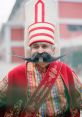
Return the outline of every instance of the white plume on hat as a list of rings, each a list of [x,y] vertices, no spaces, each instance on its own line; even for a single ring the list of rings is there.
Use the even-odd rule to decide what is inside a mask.
[[[58,33],[58,17],[57,13],[58,15],[57,10],[57,1],[51,0],[30,0],[30,1],[26,3],[25,10],[25,43],[24,41],[25,47],[25,52],[26,56],[28,55],[29,57],[28,53],[30,53],[29,50],[29,45],[30,47],[33,43],[38,42],[47,42],[53,44],[54,44],[55,47],[57,52],[56,52],[58,56],[59,54],[59,48]]]

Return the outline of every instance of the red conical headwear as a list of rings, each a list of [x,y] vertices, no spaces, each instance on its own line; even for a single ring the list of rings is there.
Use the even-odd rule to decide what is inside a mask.
[[[59,37],[58,32],[58,4],[57,0],[29,0],[25,5],[25,34],[24,32],[25,36],[25,42],[24,40],[25,48],[25,56],[28,57],[30,56],[30,46],[36,42],[47,42],[53,44],[55,48],[55,51],[54,56],[59,56],[60,52],[59,40],[58,35]]]
[[[30,47],[33,43],[38,42],[47,42],[53,44],[54,44],[54,37],[55,29],[54,25],[49,22],[46,22],[45,19],[45,14],[46,16],[45,9],[45,5],[43,1],[42,0],[38,0],[35,5],[34,8],[35,16],[34,21],[35,22],[31,24],[28,29],[28,40],[29,38],[28,44]]]

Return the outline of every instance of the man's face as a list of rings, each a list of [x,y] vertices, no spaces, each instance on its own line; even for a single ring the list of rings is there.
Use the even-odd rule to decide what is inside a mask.
[[[34,43],[31,47],[31,56],[36,53],[41,53],[46,52],[52,56],[54,55],[54,48],[51,46],[53,45],[46,42],[36,42],[38,43]],[[41,62],[37,63],[42,67],[44,67],[48,65],[50,63]]]
[[[31,55],[33,55],[35,53],[41,53],[46,52],[53,56],[54,52],[54,49],[52,48],[52,44],[50,44],[46,42],[36,42],[38,43],[34,43],[31,47]]]

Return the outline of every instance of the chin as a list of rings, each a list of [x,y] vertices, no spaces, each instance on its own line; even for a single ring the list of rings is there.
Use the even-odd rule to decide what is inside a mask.
[[[37,63],[42,67],[46,67],[49,63],[41,62]]]

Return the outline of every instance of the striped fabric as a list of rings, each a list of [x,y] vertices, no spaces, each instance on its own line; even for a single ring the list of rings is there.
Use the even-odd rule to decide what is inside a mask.
[[[49,94],[49,95],[46,99],[46,100],[44,104],[43,103],[40,109],[39,110],[40,115],[43,117],[44,117],[45,114],[47,114],[47,115],[52,117],[54,113],[54,115],[60,114],[65,111],[68,105],[67,104],[67,100],[65,96],[65,88],[62,80],[60,76],[56,81],[55,84],[52,89],[50,93]],[[29,84],[28,89],[29,97],[31,96],[39,84],[42,77],[41,71],[40,73],[33,63],[28,63],[27,70],[28,73],[27,78],[29,79],[28,82],[28,86]]]
[[[51,16],[51,21],[46,21],[46,14],[47,16],[46,11],[46,4],[47,6],[46,2],[45,2],[42,0],[37,0],[37,2],[32,6],[34,15],[32,19],[33,19],[34,22],[32,22],[28,25],[29,27],[27,28],[28,36],[28,40],[29,38],[28,43],[28,44],[30,47],[33,43],[38,42],[47,42],[53,44],[55,44],[54,39],[55,41],[54,37],[55,31],[55,27],[53,22],[52,24],[52,18]],[[52,12],[49,12],[50,15]]]
[[[47,42],[53,44],[54,44],[54,34],[55,28],[52,24],[45,22],[42,23],[42,22],[38,23],[35,23],[31,25],[28,29],[29,43],[30,47],[33,43],[38,42]]]

